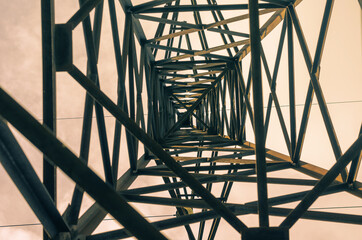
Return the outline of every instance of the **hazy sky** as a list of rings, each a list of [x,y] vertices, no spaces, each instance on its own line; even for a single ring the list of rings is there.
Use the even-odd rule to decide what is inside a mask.
[[[343,153],[357,137],[362,118],[362,106],[361,13],[357,0],[335,1],[335,3],[321,66],[321,84]],[[15,1],[0,1],[0,7],[3,11],[0,17],[0,73],[0,86],[8,92],[38,119],[42,119],[41,49],[40,1],[13,0]],[[41,226],[13,227],[9,228],[1,227],[6,225],[36,223],[38,221],[2,167],[0,167],[0,239],[41,239]],[[57,97],[58,137],[78,155],[82,121],[79,117],[83,115],[84,91],[66,73],[59,73],[57,77]],[[323,123],[318,106],[313,105],[301,160],[329,169],[335,161]],[[291,240],[306,239],[315,240],[332,239],[342,239],[359,240],[362,227],[354,225],[329,223],[301,220],[291,229]],[[114,57],[110,40],[111,34],[110,30],[107,4],[105,4],[104,21],[101,44],[99,69],[102,89],[114,100],[116,95],[116,83]],[[325,1],[305,0],[296,8],[313,57]],[[309,79],[299,47],[296,43],[296,78],[297,126],[299,127],[301,115]],[[346,194],[337,194],[329,198],[322,197],[311,207],[362,206],[361,200]],[[42,154],[14,130],[16,136],[36,171],[41,175],[42,167]],[[267,146],[282,152],[286,151],[275,112],[273,111],[270,131]],[[86,66],[86,58],[81,29],[77,28],[74,33],[74,62],[83,71]],[[58,208],[63,212],[71,197],[73,184],[60,173],[59,178]],[[56,23],[63,23],[71,16],[77,6],[77,1],[56,1]],[[244,184],[230,196],[231,202],[244,202],[255,195],[255,184]],[[93,134],[91,142],[92,153],[90,157],[90,165],[102,177],[101,163],[96,160],[100,157],[97,135]],[[276,42],[280,32],[280,26],[262,43],[270,59],[271,67],[276,50]],[[146,216],[170,213],[169,208],[156,208],[144,205],[135,205]],[[228,239],[241,239],[223,220],[216,239],[226,239],[221,234],[228,234]],[[287,81],[281,77],[277,87],[282,107],[287,105]],[[172,239],[185,239],[185,231],[180,228],[164,233]],[[279,186],[270,186],[270,196],[290,191],[290,188],[283,188]],[[114,123],[113,118],[106,118],[108,136],[112,138]],[[240,218],[251,226],[257,223],[256,216],[244,216]],[[112,221],[103,222],[100,231],[113,228],[118,225]],[[361,208],[343,210],[343,213],[362,214]],[[135,183],[138,187],[153,179],[143,178]],[[118,6],[120,27],[123,27],[123,14]],[[286,66],[286,56],[284,52],[281,65]],[[271,222],[277,224],[282,218],[272,218]],[[285,68],[281,67],[281,76],[286,76]],[[123,165],[121,171],[128,169],[128,163]],[[287,116],[288,108],[283,107],[283,113]],[[146,26],[146,35],[153,28]],[[86,205],[90,206],[91,200],[87,199]],[[288,170],[282,174],[291,175]],[[295,192],[303,189],[295,187]],[[96,132],[95,123],[92,132]],[[124,145],[121,151],[126,152]],[[281,176],[274,172],[273,176]],[[361,175],[357,178],[362,181]],[[290,120],[286,117],[287,124]]]

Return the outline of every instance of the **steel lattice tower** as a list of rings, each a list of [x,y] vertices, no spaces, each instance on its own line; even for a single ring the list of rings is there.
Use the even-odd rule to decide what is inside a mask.
[[[314,56],[310,51],[297,12],[302,0],[225,1],[209,0],[156,0],[152,1],[110,0],[106,3],[100,0],[79,0],[79,6],[65,23],[56,23],[54,0],[41,0],[43,72],[43,120],[42,124],[1,88],[0,93],[0,161],[43,226],[45,239],[85,239],[89,240],[120,239],[134,236],[138,239],[166,239],[164,234],[170,229],[179,228],[185,239],[214,239],[225,223],[239,234],[241,239],[288,239],[292,227],[300,218],[313,220],[362,225],[362,215],[312,210],[308,209],[321,196],[328,196],[338,193],[362,197],[362,184],[356,180],[362,156],[362,128],[355,134],[356,140],[346,151],[342,151],[319,79],[323,52],[335,0],[326,0],[322,14]],[[57,72],[65,72],[86,91],[78,154],[74,153],[57,138],[56,109],[56,80]],[[308,126],[313,99],[317,102],[335,159],[331,168],[325,169],[300,158]],[[42,177],[37,175],[9,127],[10,124],[44,154]],[[54,200],[59,192],[57,188],[57,167],[77,184],[72,190],[72,197],[65,211],[60,213]],[[299,80],[295,68],[296,62],[305,64],[308,78],[303,109],[298,116],[296,108],[296,86]],[[74,58],[76,29],[82,29],[87,61],[83,72]],[[273,138],[270,119],[275,115],[286,152],[268,148],[266,141]],[[172,215],[152,222],[145,218],[139,203],[165,209]],[[115,73],[112,77],[115,95],[107,93],[102,88],[101,66],[115,65]],[[95,133],[99,138],[101,170],[97,172],[87,164],[92,155],[90,140]],[[100,233],[93,233],[108,213],[124,227]],[[102,63],[102,43],[113,47],[113,62]],[[279,69],[284,67],[288,73],[284,76],[287,86],[283,93],[277,89]],[[256,192],[253,201],[239,201],[238,194],[247,194],[251,185]],[[96,202],[81,214],[84,191]],[[103,24],[108,24],[110,33],[107,43],[100,42]],[[276,41],[271,44],[275,51],[274,56],[268,56],[270,45],[263,44],[273,32]],[[272,185],[287,187],[287,192],[272,194],[268,188]],[[247,224],[244,217],[257,215],[257,227]],[[287,98],[289,110],[283,111],[279,98]],[[271,215],[283,218],[278,225],[272,224]],[[110,115],[114,120],[112,128],[107,120]],[[297,47],[301,49],[301,56],[294,53]],[[296,185],[308,190],[295,191]],[[104,14],[110,17],[106,22]]]

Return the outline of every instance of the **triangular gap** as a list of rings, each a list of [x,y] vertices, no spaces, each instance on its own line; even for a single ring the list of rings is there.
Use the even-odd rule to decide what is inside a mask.
[[[252,110],[253,109],[252,94],[252,89],[251,84],[252,86],[251,79],[248,85],[248,79],[251,78],[250,65],[250,54],[248,54],[242,59],[241,64],[242,78],[241,80],[239,76],[239,81],[243,81],[243,82],[245,86],[245,90],[247,91],[249,85],[249,101],[251,105]],[[247,107],[246,106],[245,97],[243,103],[245,106],[245,134],[246,140],[254,143],[255,142],[254,138],[255,139],[253,127],[253,122],[252,124],[250,114]]]
[[[110,14],[108,3],[105,2],[103,8],[103,14],[101,30],[100,43],[99,55],[98,60],[98,71],[101,89],[105,92],[107,96],[117,103],[117,90],[118,80],[117,69],[115,61],[115,54],[113,42],[110,44],[103,44],[104,42],[108,42],[113,41],[113,36],[111,27]],[[118,30],[117,30],[120,40],[121,48],[122,46],[123,33],[124,23],[124,16],[123,11],[119,12],[116,12],[116,16],[117,20]],[[91,28],[94,29],[94,27]]]
[[[274,12],[281,10],[279,9],[276,10],[270,9],[271,13],[270,11],[268,14],[267,9],[263,9],[265,10],[259,10],[259,22],[260,24],[258,25],[262,26],[267,23],[267,21],[276,13]],[[268,35],[275,31],[275,29],[272,30],[274,31],[271,31]],[[280,25],[279,23],[278,25]]]
[[[325,128],[327,129],[330,140],[331,148],[332,146],[334,154],[336,161],[342,155],[341,151],[337,136],[336,135],[334,129],[333,124],[330,118],[328,109],[326,105],[325,100],[323,96],[323,91],[319,87],[319,83],[317,78],[314,80],[318,82],[314,86],[317,96],[319,96],[319,101],[321,114],[324,116],[323,119],[325,123]],[[320,74],[319,74],[314,65],[312,68],[313,60],[311,56],[305,56],[306,60],[305,60],[307,67],[312,69],[307,69],[312,72],[312,74],[316,73],[317,77],[318,78]],[[294,158],[298,159],[300,155],[299,152],[299,148],[301,145],[303,137],[303,131],[298,137],[297,147],[297,151]],[[303,41],[304,36],[302,36],[302,39],[298,42],[304,51],[304,55],[309,55],[307,43],[306,43],[305,49],[303,49]],[[344,178],[346,177],[346,172],[344,169],[341,176]],[[294,22],[294,26],[297,30],[298,26],[297,23],[299,22],[299,18],[298,22]],[[325,11],[329,10],[328,9],[328,2],[327,2]],[[323,46],[320,50],[323,52]],[[300,35],[304,35],[304,33],[300,33]],[[329,9],[330,10],[332,9],[331,5]],[[291,11],[293,17],[293,11],[295,10]],[[318,41],[320,36],[318,34]],[[300,27],[300,31],[304,31],[301,29]],[[317,51],[316,54],[320,54]],[[303,126],[301,125],[301,131]],[[310,86],[309,84],[309,89],[311,89]],[[329,12],[324,12],[325,14]]]
[[[273,111],[276,113],[280,111],[280,116],[276,116],[279,123],[279,128],[281,131],[284,127],[284,144],[288,150],[290,143],[290,134],[288,124],[288,111],[282,111],[284,110],[280,107],[286,104],[284,103],[289,101],[288,91],[284,91],[289,87],[284,85],[286,81],[287,77],[285,74],[285,69],[286,63],[281,60],[285,54],[285,46],[286,42],[285,37],[286,22],[282,22],[284,23],[278,25],[279,29],[276,34],[271,33],[270,38],[268,37],[262,43],[267,43],[263,45],[263,51],[265,55],[265,59],[262,54],[262,60],[263,66],[262,70],[264,81],[264,95],[265,97],[264,102],[265,116],[264,114],[266,137],[270,136],[268,133],[270,128],[274,128],[273,124],[270,124],[270,116]],[[270,51],[268,46],[271,46],[268,41],[278,42],[277,43],[274,51]],[[276,100],[272,96],[272,89],[275,89]],[[270,57],[272,65],[267,60],[269,53]],[[282,83],[281,87],[278,83]]]
[[[54,5],[54,14],[55,22],[56,24],[65,23],[80,9],[80,5],[78,1],[65,2],[61,1],[63,2],[55,2]],[[92,16],[94,14],[94,10],[93,8],[90,15]]]
[[[108,138],[107,136],[105,120],[103,119],[105,115],[104,114],[103,108],[99,105],[98,106],[98,111],[99,109],[97,116],[100,120],[97,125],[100,130],[98,131],[102,133],[102,143],[104,147],[104,150],[102,155],[105,159],[105,166],[109,166],[108,163],[110,159],[109,152]],[[89,44],[93,44],[96,46],[88,46],[91,48],[95,47],[95,56],[88,56],[91,58],[95,57],[94,58],[98,59],[98,47],[97,43],[99,43],[97,35],[93,38],[88,39],[90,40],[94,40]],[[91,31],[90,33],[94,35],[96,35],[94,33],[95,29],[92,33],[92,24],[89,18],[86,18],[84,23],[83,21],[83,26],[89,27],[90,28],[85,30],[87,31]],[[98,20],[102,19],[103,11],[102,7],[101,6],[103,5],[100,5],[96,8],[95,13],[95,19],[97,15],[98,16],[99,16]],[[98,86],[100,81],[101,82],[98,72],[97,66],[95,66],[95,70],[91,76],[93,76],[92,80],[94,81],[98,80],[97,84]],[[95,77],[96,72],[98,75],[96,79]],[[110,175],[109,173],[109,179],[110,177],[111,173]],[[88,76],[89,72],[87,72]],[[97,110],[97,105],[96,108]]]
[[[157,32],[157,30],[162,23],[158,23],[154,21],[139,19],[140,22],[143,30],[147,39],[152,39],[156,37],[155,35]],[[151,13],[143,14],[143,13],[139,15],[141,15],[148,16],[156,18],[162,18],[163,16],[167,18],[168,19],[172,19],[168,16],[170,16],[170,13],[164,13],[166,14],[160,13]],[[165,31],[164,30],[162,35],[163,35],[167,32]],[[165,28],[168,25],[170,24],[165,24]],[[137,18],[137,14],[135,17]]]
[[[343,152],[354,142],[359,132],[362,116],[362,109],[360,89],[362,81],[361,80],[362,73],[361,68],[362,57],[361,52],[361,37],[360,30],[361,28],[360,7],[357,1],[352,1],[344,4],[337,1],[334,5],[323,56],[321,67],[321,84],[327,104],[340,145]],[[343,47],[335,47],[340,45],[343,40]],[[346,9],[350,9],[346,15]],[[359,175],[360,180],[362,175]]]
[[[167,27],[166,31],[164,31],[164,34],[169,35],[167,34],[172,34],[179,31],[182,31],[182,28],[178,27],[180,26],[172,25],[168,24]],[[177,37],[178,41],[174,38],[167,39],[166,41],[166,45],[169,46],[179,48],[179,44],[181,40],[180,37]],[[175,21],[179,21],[180,14],[177,12],[171,12],[173,13],[164,14],[169,16],[167,18],[172,20]],[[167,58],[178,55],[180,53],[176,53],[170,52],[172,53],[165,54],[164,57]],[[175,4],[177,6],[179,5],[179,1],[176,1]]]
[[[173,28],[177,28],[181,29],[181,26],[172,25],[169,23],[165,23],[161,22],[157,23],[149,20],[148,24],[144,24],[143,27],[148,33],[146,38],[149,39],[158,38],[158,37],[167,35],[174,31],[176,31],[170,28],[172,27]],[[179,21],[178,16],[179,14],[165,12],[165,13],[152,14],[148,14],[144,15],[147,16],[164,19],[172,21]],[[160,52],[162,56],[166,55],[164,50],[154,49],[153,52],[156,57],[160,58]],[[162,40],[161,42],[152,42],[155,44],[159,45],[159,44],[167,46],[170,40],[170,39],[166,40]],[[175,1],[175,2],[168,3],[164,6],[170,6],[173,4],[179,5],[179,1]]]
[[[295,8],[304,34],[305,39],[308,44],[309,50],[313,58],[316,48],[319,34],[323,16],[324,9],[326,4],[326,0],[320,1],[313,3],[315,2],[304,1]],[[295,48],[297,48],[298,43],[295,41]],[[297,37],[295,35],[294,39],[297,41]],[[313,15],[313,19],[311,18],[311,14]],[[333,12],[332,17],[333,19]]]
[[[289,152],[286,144],[285,141],[281,126],[277,113],[273,103],[273,105],[270,117],[270,121],[268,131],[268,133],[266,137],[266,147],[273,150],[284,154],[289,156]],[[285,117],[288,113],[288,109],[282,108],[282,113]]]
[[[206,25],[216,23],[227,18],[229,18],[230,12],[234,17],[235,13],[239,13],[241,11],[201,11],[199,13],[201,17],[202,24]],[[219,32],[209,31],[211,30],[205,30],[204,33],[208,42],[208,47],[210,48],[227,44],[231,42],[228,36],[224,34],[223,33],[223,37]],[[222,53],[224,55],[229,56],[229,51],[231,55],[232,55],[231,51],[223,50]],[[221,29],[225,29],[225,27],[214,27],[214,30]],[[204,4],[209,4],[212,2],[210,1],[206,1],[209,2]],[[231,36],[232,39],[235,36]],[[225,41],[223,39],[224,37]]]
[[[325,126],[322,117],[318,108],[315,104],[313,104],[309,118],[309,122],[304,141],[304,145],[301,154],[301,160],[318,166],[323,168],[328,169],[335,163],[335,159]],[[316,99],[312,102],[316,103]]]
[[[281,38],[282,31],[283,25],[282,21],[267,37],[263,39],[261,43],[263,48],[271,77],[273,80],[274,70],[275,72],[276,59],[278,51],[278,46],[280,42]],[[288,89],[288,79],[286,74],[287,70],[287,42],[285,34],[283,45],[281,58],[278,69],[276,77],[276,89]],[[263,81],[264,103],[264,107],[267,107],[268,100],[270,91],[271,93],[270,87],[263,62],[262,60],[262,77]],[[286,90],[286,94],[278,94],[278,100],[281,105],[285,105],[288,101],[288,95]]]

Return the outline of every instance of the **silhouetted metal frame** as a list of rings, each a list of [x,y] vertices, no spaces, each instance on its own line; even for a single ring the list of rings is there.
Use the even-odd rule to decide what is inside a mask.
[[[99,46],[102,5],[100,0],[80,1],[81,7],[67,23],[73,29],[83,21],[88,60],[87,77],[73,66],[68,72],[96,99],[96,111],[106,182],[113,184],[117,191],[124,190],[140,175],[171,177],[173,181],[179,176],[184,182],[170,182],[163,186],[155,186],[138,189],[139,193],[166,190],[175,192],[172,199],[137,197],[128,193],[137,189],[122,192],[129,201],[178,206],[192,206],[204,209],[214,208],[218,215],[213,210],[162,221],[154,223],[162,229],[201,221],[199,237],[203,234],[204,220],[222,216],[239,232],[248,228],[234,216],[240,214],[259,213],[261,226],[267,226],[267,215],[285,216],[292,211],[280,226],[289,228],[300,218],[351,223],[361,223],[361,216],[307,211],[308,207],[321,195],[344,191],[362,197],[361,184],[355,181],[361,158],[361,135],[346,153],[342,154],[318,80],[320,63],[334,0],[328,0],[326,6],[314,61],[313,63],[294,8],[300,1],[292,4],[287,1],[269,0],[260,5],[267,8],[281,8],[260,29],[255,24],[251,24],[252,39],[257,36],[262,39],[284,19],[273,75],[271,76],[265,56],[261,54],[271,90],[264,129],[254,122],[259,120],[260,101],[254,99],[252,109],[249,97],[251,74],[245,86],[241,70],[242,60],[250,51],[254,58],[260,58],[259,48],[251,50],[256,41],[234,41],[233,35],[248,37],[247,34],[230,31],[227,24],[237,20],[223,18],[221,11],[235,7],[247,9],[245,5],[216,5],[214,0],[208,0],[209,5],[197,5],[195,0],[188,7],[175,0],[158,0],[133,7],[130,0],[119,0],[126,15],[122,55],[113,0],[109,0],[113,39],[118,73],[118,95],[117,106],[100,91],[96,64]],[[291,123],[289,138],[279,106],[277,110],[289,153],[289,157],[266,149],[266,157],[286,163],[276,162],[265,168],[265,172],[291,168],[321,180],[312,191],[285,195],[268,199],[264,197],[244,205],[224,205],[210,194],[213,182],[225,182],[221,200],[226,200],[233,181],[254,182],[259,184],[273,183],[314,185],[315,180],[280,179],[258,179],[263,171],[259,170],[256,178],[249,175],[255,174],[254,164],[219,166],[210,161],[210,166],[185,166],[192,163],[200,164],[203,159],[177,164],[150,136],[157,140],[164,136],[165,145],[183,144],[188,139],[199,140],[201,147],[208,144],[196,136],[181,137],[173,136],[185,120],[192,115],[196,118],[196,125],[203,125],[204,131],[209,126],[223,134],[225,126],[228,137],[244,141],[246,111],[249,113],[257,139],[265,140],[268,127],[272,101],[278,106],[275,84],[286,30],[288,43],[289,98]],[[299,160],[308,121],[312,98],[315,92],[337,162],[329,171]],[[50,64],[44,71],[44,89],[46,93],[44,97],[44,123],[55,130],[55,82],[54,54],[52,49],[54,24],[51,2],[47,10],[42,11],[43,18],[49,19],[43,27],[43,38],[44,64]],[[297,34],[311,79],[298,138],[296,138],[293,57],[293,25]],[[166,92],[163,84],[169,81],[167,76],[180,77],[177,67],[171,75],[158,70],[167,64],[174,64],[193,71],[194,87],[173,87],[177,104],[167,104],[164,100]],[[79,220],[79,224],[72,229],[81,234],[90,235],[107,213],[95,203]],[[74,159],[87,161],[89,150],[90,129],[94,101],[87,92],[85,108],[80,157]],[[118,169],[121,126],[120,121],[127,126],[127,143],[131,168],[116,182]],[[109,155],[104,120],[103,107],[107,108],[117,118],[114,143],[112,162]],[[200,75],[197,68],[189,67],[186,62],[172,62],[190,57],[189,63],[194,64],[196,55],[204,57],[206,63],[221,61],[227,63],[228,70],[210,66],[208,76]],[[2,89],[0,96],[11,104],[0,107],[1,115],[7,116],[19,128],[25,125],[14,118],[13,112],[5,112],[6,107],[14,107],[42,133],[47,132],[38,126]],[[77,187],[74,192],[72,203],[64,214],[65,221],[72,225],[77,224],[82,195],[82,191]],[[141,97],[143,73],[146,77],[147,93],[150,98],[147,125],[148,136],[145,132],[145,124]],[[138,18],[160,23],[154,39],[146,39]],[[162,167],[145,168],[150,159],[147,147],[173,170],[165,172]],[[219,32],[225,46],[209,48],[205,31]],[[193,11],[196,25],[178,21],[178,13],[182,11]],[[198,51],[192,49],[189,34],[197,31],[203,49]],[[193,202],[194,194],[190,194],[185,190],[183,195],[178,189],[190,185],[206,202]],[[175,94],[189,89],[196,94],[191,105]],[[270,207],[276,204],[298,201],[304,198],[295,210]],[[216,23],[207,25],[203,24],[199,11],[210,11]],[[101,239],[110,235],[128,236],[124,230],[118,230],[113,232],[91,236],[86,239]],[[173,150],[172,155],[194,151],[200,159],[205,148]],[[161,19],[138,13],[161,12],[172,10],[172,20],[166,19],[169,13],[163,13]],[[146,154],[136,161],[139,141],[144,143]],[[136,217],[151,233],[160,236],[140,215]],[[96,7],[96,11],[93,32],[90,27],[89,12]],[[154,61],[158,49],[165,49],[165,60]],[[218,224],[218,220],[214,220],[208,237],[213,240]],[[176,122],[176,111],[180,106],[187,109],[186,113]],[[139,66],[136,52],[135,36],[141,45],[141,54]],[[276,10],[266,9],[249,15],[251,20],[258,15]],[[226,114],[225,99],[231,99],[230,117]],[[245,141],[245,145],[257,149],[263,144],[257,140],[255,145]],[[127,71],[129,79],[129,96],[127,100],[125,80]],[[250,168],[234,175],[230,174],[233,168]],[[212,53],[221,49],[227,50],[228,57]],[[217,159],[219,149],[210,146],[213,158]],[[188,49],[180,49],[182,36],[186,39]],[[23,131],[34,141],[40,141],[39,136]],[[93,191],[94,196],[104,205],[106,200]],[[223,175],[214,174],[221,169],[227,169],[229,174]],[[83,163],[81,170],[92,175],[91,179],[96,179]],[[163,35],[166,23],[171,25],[168,35]],[[234,153],[235,159],[253,153]],[[51,238],[68,228],[52,231]],[[343,168],[352,161],[349,175]],[[215,79],[211,86],[201,79]],[[186,226],[190,240],[194,238],[192,231]],[[55,180],[54,169],[51,165],[50,177]],[[159,45],[162,39],[167,39],[167,46]],[[232,48],[236,52],[234,65],[231,52]],[[254,86],[258,78],[252,69]],[[52,141],[58,142],[53,135],[46,133]],[[175,37],[179,37],[178,47],[174,47]],[[56,158],[50,150],[40,146],[46,152]],[[259,95],[254,91],[262,88],[253,86],[254,97]],[[204,138],[218,141],[216,137],[209,136]],[[238,20],[249,17],[241,14]],[[117,219],[122,222],[122,216],[117,215]],[[54,228],[44,223],[48,230]],[[200,183],[207,183],[206,190]],[[177,199],[185,195],[187,200]],[[155,7],[166,3],[164,8]],[[256,149],[257,159],[261,152]],[[224,146],[236,144],[231,141]],[[258,189],[266,192],[266,187]],[[192,175],[187,171],[196,171]],[[208,174],[199,172],[208,170]],[[70,154],[64,149],[63,154]],[[342,178],[337,175],[342,171]],[[258,69],[260,76],[260,60]],[[125,203],[124,208],[130,207]],[[260,128],[263,135],[261,139]],[[132,226],[126,227],[134,230]],[[238,46],[243,46],[239,51]]]

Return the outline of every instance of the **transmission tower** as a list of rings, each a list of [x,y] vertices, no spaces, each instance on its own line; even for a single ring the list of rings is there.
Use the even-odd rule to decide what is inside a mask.
[[[355,140],[343,153],[320,82],[322,58],[335,0],[326,0],[317,25],[319,29],[315,49],[312,56],[298,13],[298,6],[309,0],[253,0],[245,1],[189,0],[120,1],[79,0],[79,5],[65,22],[55,22],[57,9],[62,7],[61,1],[54,7],[54,0],[41,0],[43,121],[35,118],[1,87],[0,92],[0,161],[44,228],[44,239],[78,240],[122,239],[132,237],[139,239],[228,239],[229,232],[243,240],[289,239],[294,226],[299,219],[362,225],[362,216],[333,210],[327,211],[310,208],[319,197],[332,197],[336,194],[351,195],[359,200],[362,196],[362,183],[356,180],[362,156],[362,127],[355,134]],[[82,125],[78,139],[79,151],[65,145],[58,136],[57,119],[57,88],[65,74],[78,84],[86,93],[80,101],[83,106]],[[333,155],[329,169],[302,158],[313,101],[317,104]],[[11,125],[43,153],[43,176],[38,176],[14,135]],[[59,211],[56,201],[60,194],[58,168],[73,181],[72,196],[65,211]],[[122,225],[115,229],[102,231],[101,225],[108,213]],[[94,135],[99,138],[99,153],[96,163],[90,161],[95,153],[91,146],[91,139]],[[79,40],[85,47],[83,53],[87,62],[79,63]],[[155,220],[147,217],[150,208],[158,210],[160,218]],[[92,206],[85,209],[85,192],[95,201]],[[304,103],[298,112],[296,94],[304,95]],[[281,136],[280,149],[272,148],[275,135]],[[102,55],[102,46],[108,46],[114,50],[106,56]],[[301,62],[307,75],[300,76],[297,69]],[[110,89],[104,86],[105,78],[113,83]],[[299,81],[307,82],[304,89],[299,88]],[[77,100],[81,98],[69,94],[66,98]],[[287,106],[282,106],[280,99],[287,99]],[[112,66],[112,75],[103,73]],[[283,81],[282,90],[276,84]],[[101,37],[106,30],[109,37]]]

